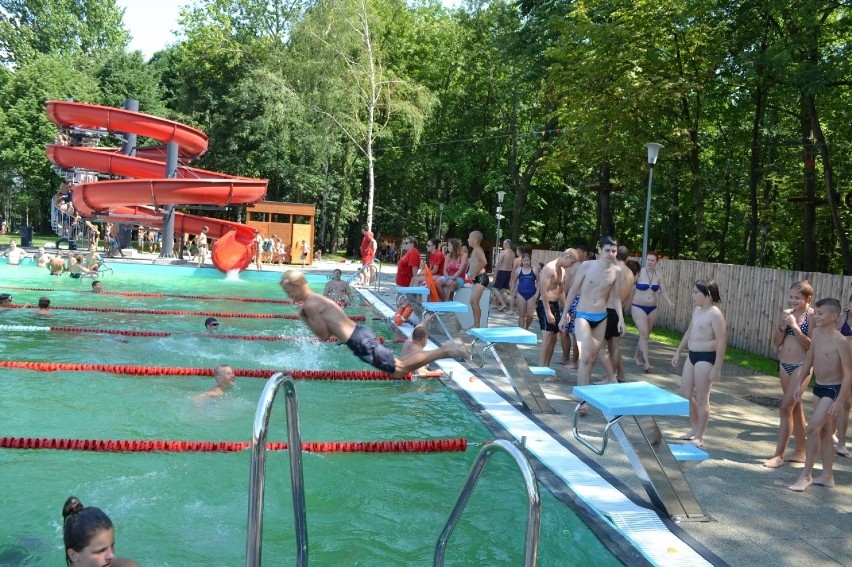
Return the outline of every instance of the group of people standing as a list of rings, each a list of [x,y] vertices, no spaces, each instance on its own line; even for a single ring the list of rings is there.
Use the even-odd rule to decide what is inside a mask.
[[[779,468],[786,462],[803,462],[805,466],[796,482],[788,487],[791,491],[802,492],[811,484],[834,486],[833,465],[835,456],[849,457],[846,440],[852,394],[852,325],[849,315],[852,304],[852,294],[844,310],[839,300],[832,298],[822,298],[811,305],[815,295],[813,287],[808,281],[803,280],[792,284],[787,296],[787,308],[782,311],[772,337],[773,343],[779,350],[779,378],[783,396],[779,412],[779,425],[775,453],[762,464],[768,468]],[[806,420],[801,396],[813,378],[814,403],[810,419]],[[817,456],[821,458],[823,473],[814,479],[812,473]],[[787,454],[787,447],[791,436],[794,443],[792,452]]]

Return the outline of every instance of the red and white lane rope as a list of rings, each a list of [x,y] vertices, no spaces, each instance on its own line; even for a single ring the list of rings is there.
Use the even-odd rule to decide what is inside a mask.
[[[0,448],[11,449],[82,451],[99,452],[238,452],[250,448],[250,442],[226,442],[175,440],[108,440],[53,438],[0,437]],[[384,453],[419,453],[462,452],[466,450],[468,444],[465,438],[450,439],[355,442],[302,442],[302,450],[307,452]],[[287,450],[288,444],[284,442],[269,442],[266,450],[275,451]]]
[[[167,367],[153,366],[75,363],[0,360],[0,368],[10,368],[43,372],[99,372],[123,375],[146,376],[213,376],[215,369],[209,368]],[[286,370],[286,374],[295,379],[309,380],[358,381],[378,381],[411,380],[413,375],[409,374],[402,378],[396,378],[392,375],[381,371],[319,370]],[[234,376],[267,379],[281,370],[275,369],[240,369],[234,368]]]

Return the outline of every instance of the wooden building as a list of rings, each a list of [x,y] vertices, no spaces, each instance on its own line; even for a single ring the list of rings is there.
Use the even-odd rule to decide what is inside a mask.
[[[316,209],[314,204],[289,203],[269,201],[262,201],[247,207],[247,225],[260,231],[264,238],[269,238],[276,234],[288,247],[288,256],[285,262],[301,264],[301,257],[304,241],[310,248],[310,253],[305,261],[306,265],[312,264],[315,250],[314,242]]]

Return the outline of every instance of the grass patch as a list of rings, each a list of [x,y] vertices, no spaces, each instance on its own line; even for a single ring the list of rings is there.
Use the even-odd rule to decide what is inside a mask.
[[[772,376],[776,375],[778,371],[778,362],[774,360],[747,352],[730,346],[727,347],[725,358],[725,362],[733,364]],[[657,342],[676,348],[682,339],[683,334],[676,331],[665,329],[654,329],[651,333],[650,339]],[[630,318],[628,318],[626,328],[638,336],[638,331]]]

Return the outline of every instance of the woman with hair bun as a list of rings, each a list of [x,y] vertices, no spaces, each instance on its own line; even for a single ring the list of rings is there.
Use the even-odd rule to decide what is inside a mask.
[[[137,563],[129,559],[123,558],[116,558],[114,553],[115,539],[114,527],[112,522],[105,512],[95,507],[85,507],[80,500],[73,496],[67,499],[62,509],[63,523],[63,535],[67,565],[75,567],[140,567]]]

